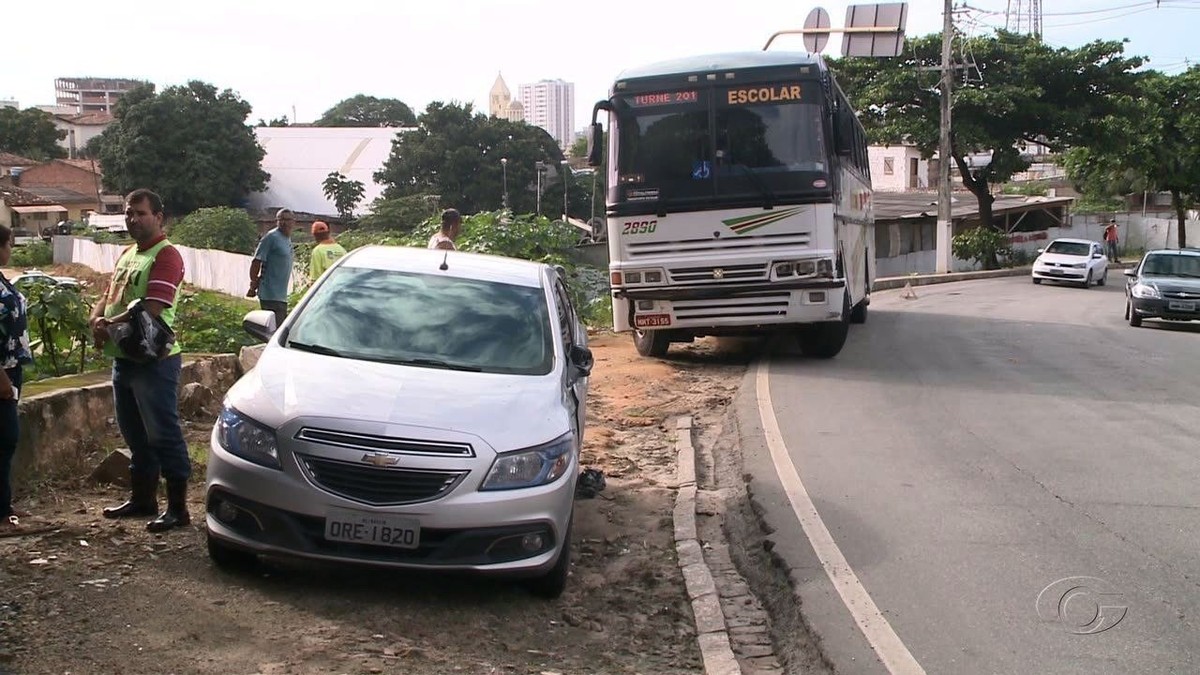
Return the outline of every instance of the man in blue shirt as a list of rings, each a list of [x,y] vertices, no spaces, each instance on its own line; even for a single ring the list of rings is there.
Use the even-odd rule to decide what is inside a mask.
[[[293,213],[287,209],[279,209],[276,218],[276,227],[269,231],[260,241],[254,254],[250,269],[250,285],[247,297],[259,297],[261,309],[272,311],[276,318],[276,327],[282,324],[288,313],[287,300],[289,283],[293,262],[293,251],[290,237],[296,221]]]

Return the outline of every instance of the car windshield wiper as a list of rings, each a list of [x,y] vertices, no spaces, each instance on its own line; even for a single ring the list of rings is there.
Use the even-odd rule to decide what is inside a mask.
[[[483,368],[476,366],[451,363],[435,359],[425,358],[401,359],[386,359],[382,358],[378,360],[383,362],[400,365],[411,365],[438,368],[470,372],[481,372]]]
[[[344,358],[344,354],[332,348],[321,345],[304,343],[296,341],[291,341],[287,342],[287,347],[309,352],[337,357]]]

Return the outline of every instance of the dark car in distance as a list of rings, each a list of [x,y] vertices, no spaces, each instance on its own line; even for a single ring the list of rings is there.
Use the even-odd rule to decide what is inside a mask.
[[[1144,319],[1159,319],[1173,321],[1187,321],[1200,320],[1200,249],[1164,249],[1148,251],[1138,265],[1124,271],[1127,277],[1126,292],[1127,299],[1125,317],[1131,326],[1139,327]]]

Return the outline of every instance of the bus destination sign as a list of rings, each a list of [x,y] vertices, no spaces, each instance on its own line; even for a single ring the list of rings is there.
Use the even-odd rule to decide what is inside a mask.
[[[659,106],[694,103],[699,100],[698,92],[694,90],[679,91],[637,94],[625,96],[626,103],[633,107]]]

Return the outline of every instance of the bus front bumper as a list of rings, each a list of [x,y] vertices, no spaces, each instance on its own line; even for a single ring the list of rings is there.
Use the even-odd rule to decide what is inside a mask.
[[[711,329],[734,327],[749,328],[779,326],[839,320],[843,315],[845,280],[824,278],[783,282],[661,289],[648,288],[632,290],[618,289],[613,292],[614,328],[619,331],[636,330],[672,330],[689,331],[696,335],[720,333]]]

